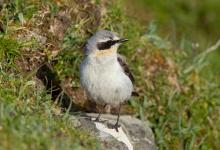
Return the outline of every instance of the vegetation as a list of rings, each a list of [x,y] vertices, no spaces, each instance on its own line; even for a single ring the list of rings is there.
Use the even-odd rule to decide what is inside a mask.
[[[135,77],[135,88],[141,96],[132,98],[127,106],[133,109],[133,115],[143,120],[149,120],[155,135],[158,149],[192,149],[213,150],[220,149],[220,120],[219,116],[220,110],[220,83],[219,42],[215,43],[219,36],[218,26],[219,22],[215,16],[220,9],[216,9],[220,4],[217,0],[197,2],[186,1],[182,2],[175,0],[171,2],[161,1],[144,0],[130,7],[129,0],[113,1],[51,0],[32,0],[28,1],[22,0],[7,0],[0,8],[0,129],[0,149],[100,149],[99,142],[85,131],[77,128],[75,116],[70,114],[69,110],[63,111],[56,102],[51,101],[52,97],[50,93],[35,76],[36,71],[43,62],[56,62],[53,66],[55,71],[64,86],[69,86],[80,102],[83,97],[79,92],[79,65],[83,55],[81,50],[86,39],[99,28],[112,30],[131,40],[121,47],[119,52],[126,56],[130,67]],[[207,22],[205,26],[199,23],[203,20]],[[174,21],[175,26],[171,26]]]

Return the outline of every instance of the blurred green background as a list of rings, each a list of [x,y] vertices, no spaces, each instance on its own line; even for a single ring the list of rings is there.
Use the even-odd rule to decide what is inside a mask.
[[[144,20],[148,19],[148,21],[153,20],[157,22],[159,28],[166,36],[170,36],[175,37],[180,40],[181,38],[185,37],[190,40],[197,42],[201,42],[201,40],[207,44],[209,44],[215,40],[219,39],[220,33],[219,29],[220,25],[220,21],[219,16],[220,12],[219,7],[220,9],[220,2],[217,0],[175,0],[171,1],[167,0],[159,0],[155,1],[151,0],[140,0],[132,3],[139,3],[139,8],[136,8],[136,14],[138,9],[145,9],[140,13],[145,13],[142,18],[138,15],[136,19]],[[132,4],[131,0],[128,5]]]

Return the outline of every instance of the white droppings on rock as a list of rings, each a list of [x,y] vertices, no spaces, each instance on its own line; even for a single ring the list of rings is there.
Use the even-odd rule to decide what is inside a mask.
[[[130,141],[128,137],[122,129],[122,127],[118,128],[118,133],[115,129],[111,129],[107,127],[103,124],[99,122],[95,122],[96,127],[100,132],[100,138],[105,138],[106,136],[106,134],[108,134],[112,136],[117,140],[124,143],[127,146],[128,150],[133,150],[133,146]]]
[[[113,115],[107,114],[102,114],[101,116],[101,120],[98,122],[96,122],[96,117],[99,115],[96,113],[88,113],[88,114],[80,116],[78,116],[79,120],[81,124],[80,128],[83,128],[90,132],[94,137],[97,137],[97,140],[100,142],[102,149],[109,150],[128,150],[126,149],[133,150],[156,150],[157,148],[156,144],[155,143],[154,135],[150,127],[150,123],[146,121],[142,121],[134,117],[126,115],[121,115],[120,118],[120,122],[119,122],[122,127],[123,128],[119,128],[119,132],[116,132],[116,130],[111,128],[116,121],[117,116]]]

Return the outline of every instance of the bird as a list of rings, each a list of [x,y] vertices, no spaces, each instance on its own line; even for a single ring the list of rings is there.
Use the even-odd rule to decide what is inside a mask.
[[[102,29],[95,32],[86,42],[84,48],[84,58],[80,65],[80,82],[82,87],[85,91],[88,97],[94,102],[104,107],[107,105],[116,106],[118,107],[117,120],[114,127],[118,133],[118,128],[120,127],[119,123],[121,104],[126,101],[129,100],[133,92],[134,96],[136,92],[133,91],[133,86],[134,78],[132,74],[129,69],[127,64],[123,58],[118,52],[118,47],[129,40],[125,38],[120,38],[117,33],[107,30]],[[100,112],[96,119],[98,122],[101,114]]]

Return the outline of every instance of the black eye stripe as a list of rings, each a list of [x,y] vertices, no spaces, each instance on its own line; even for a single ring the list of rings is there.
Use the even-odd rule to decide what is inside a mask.
[[[113,45],[119,41],[117,40],[112,41],[114,40],[112,40],[108,40],[110,41],[103,42],[99,42],[97,45],[97,46],[99,50],[104,50],[108,49]]]
[[[108,49],[112,46],[111,43],[107,42],[101,42],[97,44],[97,46],[99,50],[103,50]]]

